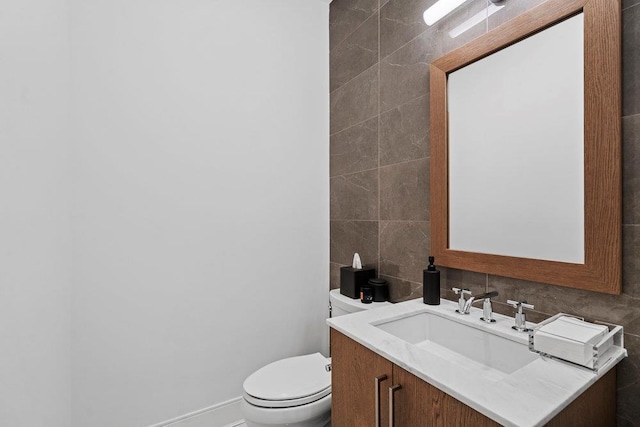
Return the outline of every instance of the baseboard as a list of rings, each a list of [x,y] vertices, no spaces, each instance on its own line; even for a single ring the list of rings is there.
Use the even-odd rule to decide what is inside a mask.
[[[233,399],[210,406],[160,423],[155,424],[148,427],[219,427],[237,424],[242,419],[241,404],[242,397],[238,397]]]

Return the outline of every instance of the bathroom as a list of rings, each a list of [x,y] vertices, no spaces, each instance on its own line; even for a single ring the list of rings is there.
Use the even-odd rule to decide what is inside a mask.
[[[327,290],[339,287],[339,271],[357,252],[390,283],[391,300],[398,302],[420,297],[430,243],[429,218],[429,88],[426,70],[432,60],[544,2],[540,0],[506,0],[504,8],[458,38],[439,44],[421,16],[434,0],[189,0],[180,2],[149,0],[6,0],[0,17],[2,65],[0,72],[2,222],[0,276],[0,426],[124,426],[232,424],[245,377],[273,360],[319,351],[327,355]],[[450,287],[468,287],[475,293],[496,288],[495,312],[513,315],[506,299],[525,299],[536,306],[529,319],[536,322],[560,311],[622,325],[629,357],[618,365],[617,425],[637,425],[640,414],[640,182],[636,165],[640,147],[640,1],[622,0],[622,294],[610,295],[442,267],[442,296],[454,300]],[[442,21],[455,26],[484,6],[480,0],[470,0]]]

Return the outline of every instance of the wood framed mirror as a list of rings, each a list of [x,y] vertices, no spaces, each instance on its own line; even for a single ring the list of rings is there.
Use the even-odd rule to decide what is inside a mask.
[[[431,252],[439,265],[521,279],[613,294],[621,293],[621,41],[619,0],[549,0],[433,62],[430,67],[431,166],[430,172]],[[562,64],[562,50],[549,56],[531,76],[513,80],[523,91],[506,97],[496,89],[475,91],[473,84],[486,89],[488,85],[475,73],[484,68],[486,75],[499,81],[505,72],[518,73],[510,64],[521,63],[517,58],[538,58],[525,50],[536,40],[543,40],[539,46],[556,46],[549,40],[566,41],[567,53],[581,52],[580,64]],[[529,116],[527,102],[542,112],[553,106],[561,111],[533,118],[534,126],[518,125],[517,117],[505,113],[515,110],[522,116]],[[548,142],[543,156],[533,156],[537,148],[527,151],[539,141]],[[474,113],[486,104],[494,120]],[[484,102],[493,92],[498,93],[495,103]],[[579,40],[560,31],[581,32]],[[574,95],[564,95],[564,87],[574,86]],[[574,96],[580,103],[559,103]],[[551,97],[537,99],[535,93],[547,93]],[[536,48],[544,56],[553,49]],[[512,151],[516,157],[501,157],[506,151]],[[494,110],[502,105],[507,109],[504,114]],[[489,66],[498,67],[497,72],[486,72]],[[487,175],[495,175],[494,180],[484,181]],[[516,87],[505,85],[508,94]],[[546,175],[555,168],[557,175]],[[561,148],[573,139],[568,149]],[[523,59],[522,67],[531,68]],[[534,128],[542,132],[532,136]],[[548,199],[550,192],[557,198]]]

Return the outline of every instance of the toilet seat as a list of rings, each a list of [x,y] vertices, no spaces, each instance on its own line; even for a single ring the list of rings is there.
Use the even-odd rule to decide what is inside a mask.
[[[274,362],[260,369],[248,377],[243,384],[244,397],[247,402],[253,405],[265,408],[285,408],[305,405],[319,400],[331,394],[331,374],[327,367],[331,361],[318,353],[308,355],[293,357]]]

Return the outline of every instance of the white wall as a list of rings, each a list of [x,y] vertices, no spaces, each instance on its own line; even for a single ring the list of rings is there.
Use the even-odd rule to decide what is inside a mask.
[[[70,424],[70,256],[68,128],[69,66],[68,13],[66,0],[13,0],[1,2],[0,18],[0,426],[65,427]]]
[[[328,4],[311,0],[72,0],[72,91],[74,171],[73,243],[74,249],[73,354],[74,426],[141,426],[164,420],[241,395],[242,379],[261,365],[281,357],[317,351],[323,347],[328,285]]]

